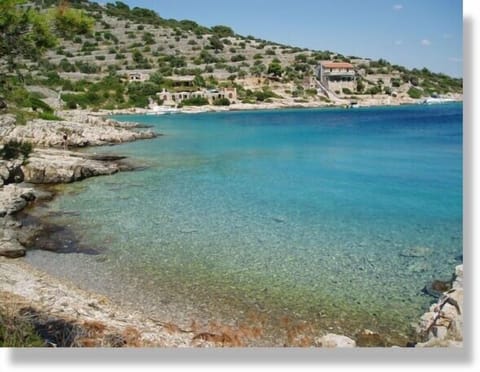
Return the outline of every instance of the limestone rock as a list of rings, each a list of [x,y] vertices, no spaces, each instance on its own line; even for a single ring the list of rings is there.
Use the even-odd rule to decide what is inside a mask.
[[[51,149],[37,149],[30,155],[28,163],[22,166],[25,181],[36,184],[43,183],[41,184],[69,183],[90,177],[100,175],[109,175],[119,171],[119,166],[115,163],[94,160],[90,159],[88,155],[67,151]]]
[[[19,243],[15,240],[7,241],[0,240],[0,256],[3,256],[9,258],[16,258],[24,256],[26,252],[25,248]]]
[[[328,334],[315,340],[315,345],[320,347],[331,348],[352,348],[356,346],[355,341],[345,336],[333,334]]]
[[[10,184],[4,186],[0,188],[0,217],[13,214],[19,211],[25,207],[29,202],[35,199],[34,191],[30,188],[23,187],[15,184]]]
[[[437,302],[430,307],[430,311],[424,314],[421,318],[417,328],[417,333],[425,338],[425,342],[417,344],[416,347],[459,347],[463,346],[463,298],[464,294],[463,287],[463,265],[458,265],[455,271],[455,279],[450,289],[441,294]]]
[[[6,161],[4,160],[0,160],[0,184],[18,183],[23,181],[23,173],[21,169],[21,166],[23,162],[23,159],[17,159],[13,160]]]
[[[16,126],[9,120],[4,120],[0,122],[0,137],[6,142],[12,139],[31,142],[34,146],[63,148],[63,135],[68,132],[68,146],[75,147],[84,147],[90,145],[101,145],[128,142],[139,139],[156,138],[156,133],[150,130],[137,130],[135,125],[128,123],[122,123],[94,116],[78,111],[58,113],[67,120],[61,121],[48,121],[37,119],[29,122],[25,125],[20,126]]]

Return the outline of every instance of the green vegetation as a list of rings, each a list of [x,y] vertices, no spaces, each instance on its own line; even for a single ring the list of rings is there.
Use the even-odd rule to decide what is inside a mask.
[[[120,1],[113,1],[103,6],[87,0],[58,1],[51,0],[2,0],[0,4],[0,109],[15,115],[19,125],[32,118],[40,117],[51,120],[59,120],[41,98],[33,96],[22,87],[26,85],[47,87],[60,94],[67,108],[114,108],[145,107],[150,100],[158,101],[156,93],[165,88],[172,92],[189,91],[204,88],[218,88],[224,84],[236,85],[240,102],[263,102],[280,97],[273,92],[287,91],[295,98],[308,101],[317,96],[316,91],[308,89],[307,80],[315,74],[317,65],[322,61],[347,61],[353,63],[357,74],[356,84],[349,89],[344,88],[339,92],[345,95],[406,93],[410,86],[409,96],[424,96],[463,92],[463,80],[432,72],[425,68],[410,70],[382,59],[358,61],[360,57],[346,56],[329,51],[316,51],[278,44],[250,36],[237,35],[230,27],[223,25],[204,27],[191,20],[164,19],[152,10],[130,6]],[[148,82],[128,83],[125,74],[116,74],[122,70],[148,70],[151,77]],[[176,80],[180,76],[195,76],[195,81],[183,85]],[[250,91],[237,84],[246,77]],[[42,58],[42,52],[51,50],[47,58]]]
[[[200,106],[207,105],[210,103],[209,102],[206,98],[202,97],[192,97],[190,98],[184,99],[179,106]]]
[[[60,121],[64,120],[64,119],[58,116],[51,112],[41,112],[38,117],[41,119],[46,120],[56,121]]]
[[[274,76],[279,77],[282,75],[283,71],[280,61],[278,59],[274,59],[270,64],[268,68],[268,73],[273,75]]]
[[[27,159],[33,148],[32,144],[29,142],[23,142],[15,140],[10,140],[4,144],[2,149],[0,151],[0,155],[2,159],[7,160],[15,159],[21,156],[25,159]]]
[[[231,103],[229,99],[227,98],[220,98],[216,100],[214,100],[213,104],[219,106],[229,106]]]
[[[407,92],[407,93],[411,99],[412,98],[417,99],[422,97],[423,95],[423,91],[417,88],[413,87],[411,87]]]
[[[0,347],[39,347],[46,346],[44,341],[35,329],[35,327],[32,321],[27,314],[23,315],[9,311],[2,306],[0,309]]]
[[[68,7],[66,2],[61,2],[59,6],[53,11],[54,26],[58,34],[63,37],[70,39],[76,36],[86,34],[93,31],[94,19],[88,16],[84,11],[71,8]]]
[[[56,44],[56,39],[50,30],[47,17],[36,13],[33,9],[27,8],[22,6],[26,2],[23,0],[2,0],[0,3],[0,67],[4,59],[9,72],[17,69],[17,61],[19,57],[32,58],[37,57],[48,48],[53,48]],[[5,72],[0,69],[0,75]]]

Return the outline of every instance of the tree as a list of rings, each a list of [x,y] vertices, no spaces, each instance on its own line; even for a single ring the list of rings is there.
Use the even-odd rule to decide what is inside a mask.
[[[63,36],[68,35],[75,35],[87,33],[92,29],[94,22],[92,18],[87,16],[83,11],[75,9],[70,9],[63,0],[58,7],[51,13],[40,13],[35,11],[30,7],[23,6],[27,3],[25,0],[0,0],[0,65],[6,66],[8,71],[11,72],[17,69],[16,61],[21,57],[31,59],[38,58],[46,49],[54,47],[57,41],[54,31]]]
[[[95,22],[93,18],[87,16],[85,12],[81,10],[70,8],[66,1],[61,1],[58,7],[53,11],[53,19],[56,31],[60,35],[66,38],[72,38],[80,34],[86,34],[92,30]]]
[[[37,57],[48,48],[55,46],[56,40],[54,36],[50,30],[48,18],[44,15],[38,14],[29,8],[22,7],[26,0],[2,0],[0,3],[0,66],[5,62],[7,69],[11,72],[17,68],[16,61],[19,57],[29,58],[33,58]]]
[[[365,85],[361,79],[358,79],[356,85],[356,90],[358,93],[362,93],[364,90],[365,89]]]
[[[230,27],[222,25],[218,25],[211,28],[213,34],[221,38],[234,36],[235,34],[233,30]]]
[[[201,75],[196,75],[193,81],[193,84],[197,87],[205,87],[206,85],[206,83],[204,79]]]
[[[268,68],[268,73],[273,75],[279,77],[282,75],[282,67],[280,63],[276,61],[272,61]]]
[[[210,47],[216,51],[217,52],[224,49],[224,47],[223,43],[217,35],[213,35],[209,40],[210,44]]]

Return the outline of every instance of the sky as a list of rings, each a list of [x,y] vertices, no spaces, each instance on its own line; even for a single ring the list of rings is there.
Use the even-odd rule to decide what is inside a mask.
[[[189,19],[205,26],[224,25],[232,27],[236,33],[246,36],[251,35],[256,37],[289,45],[318,50],[328,50],[348,56],[356,56],[376,59],[383,58],[394,64],[402,65],[411,68],[427,68],[434,72],[440,72],[457,77],[462,77],[462,0],[456,0],[205,0],[122,0],[131,7],[136,6],[155,10],[162,18]]]

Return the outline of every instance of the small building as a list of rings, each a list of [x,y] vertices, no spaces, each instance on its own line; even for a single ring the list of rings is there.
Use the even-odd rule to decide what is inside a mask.
[[[127,74],[128,82],[143,82],[148,80],[149,78],[149,74],[140,72],[130,72]]]
[[[317,68],[317,77],[324,86],[330,90],[335,91],[342,91],[343,88],[347,88],[353,91],[354,89],[355,75],[354,66],[350,63],[345,62],[341,62],[323,61]]]
[[[231,103],[235,103],[237,99],[237,95],[236,88],[223,88],[219,89],[205,89],[191,92],[187,91],[177,92],[170,92],[164,89],[162,92],[157,93],[157,96],[163,101],[163,105],[170,106],[175,106],[182,102],[183,100],[193,98],[204,98],[208,100],[209,104],[213,104],[217,99],[227,98]]]

